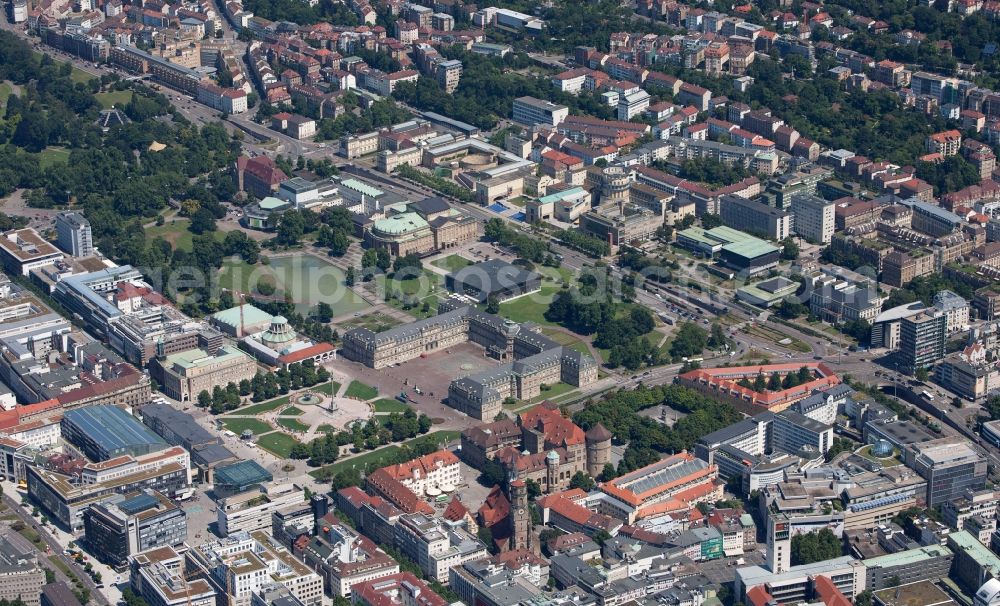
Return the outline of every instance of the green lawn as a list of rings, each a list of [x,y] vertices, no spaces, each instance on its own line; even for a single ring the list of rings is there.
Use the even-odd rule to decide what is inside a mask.
[[[533,322],[539,325],[548,326],[556,325],[544,317],[555,294],[561,287],[550,284],[544,284],[539,292],[527,295],[500,304],[500,316],[520,323]]]
[[[453,272],[472,264],[472,261],[459,255],[454,254],[432,262],[432,265]]]
[[[133,92],[129,90],[125,90],[123,91],[113,91],[95,94],[95,97],[105,109],[109,109],[113,107],[122,108],[132,100]]]
[[[409,406],[395,399],[384,398],[375,401],[373,405],[376,413],[391,413],[395,412],[402,413],[409,409]]]
[[[310,475],[317,477],[322,476],[327,469],[333,474],[338,473],[344,469],[356,469],[370,471],[384,466],[383,461],[388,460],[389,456],[399,451],[401,446],[393,444],[377,450],[368,452],[339,461],[328,466],[311,471]],[[426,434],[403,443],[411,447],[429,442],[443,444],[453,441],[461,435],[459,431],[439,431]]]
[[[13,92],[13,88],[9,82],[0,82],[0,106],[6,106],[7,100]]]
[[[277,420],[278,425],[294,431],[303,432],[307,432],[311,426],[301,422],[294,418],[286,417],[282,417]]]
[[[378,392],[375,388],[355,380],[353,380],[348,387],[345,393],[345,397],[353,397],[362,400],[369,400],[378,396]]]
[[[342,385],[339,382],[333,381],[331,382],[326,382],[320,385],[314,387],[309,390],[329,395],[333,395],[337,393]]]
[[[190,252],[193,248],[193,235],[188,229],[191,220],[184,218],[170,219],[163,226],[156,226],[148,227],[144,229],[147,239],[151,239],[157,237],[161,237],[172,245],[175,249]],[[221,243],[225,237],[225,232],[221,231],[211,232],[216,240]],[[220,274],[220,284],[226,287],[228,286],[222,282],[222,274]],[[226,267],[224,263],[223,272]]]
[[[221,288],[234,289],[243,292],[256,292],[256,286],[263,282],[270,283],[273,287],[277,285],[274,275],[268,266],[260,265],[250,265],[237,256],[225,260],[219,274],[219,283]]]
[[[70,151],[60,147],[49,147],[39,153],[39,167],[44,169],[59,163],[65,163],[69,161]]]
[[[224,427],[240,436],[246,430],[250,430],[257,436],[273,431],[272,427],[266,423],[257,419],[251,418],[244,418],[237,417],[233,418],[228,418],[224,419]]]
[[[575,387],[566,383],[561,382],[550,386],[548,390],[542,390],[541,394],[531,400],[531,403],[536,403],[565,394],[575,389]]]
[[[74,83],[79,82],[86,83],[97,77],[92,74],[82,70],[74,66],[70,77]]]
[[[322,433],[329,433],[338,431],[334,426],[327,424],[322,424],[317,427],[317,432]]]
[[[279,458],[284,459],[289,458],[292,448],[299,443],[295,438],[285,433],[276,431],[262,436],[256,440],[258,446],[270,452]]]
[[[580,338],[564,332],[550,328],[542,328],[541,332],[553,340],[561,345],[569,347],[569,348],[582,353],[590,353],[586,343]]]
[[[243,408],[238,409],[231,414],[246,415],[251,416],[275,410],[284,405],[288,404],[290,400],[290,395],[285,395],[266,402],[259,403]]]
[[[289,406],[283,410],[278,414],[281,416],[299,416],[305,413],[300,409],[295,406]]]

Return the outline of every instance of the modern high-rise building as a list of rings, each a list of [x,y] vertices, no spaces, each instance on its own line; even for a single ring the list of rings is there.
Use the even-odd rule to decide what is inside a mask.
[[[181,545],[187,538],[187,523],[185,511],[159,492],[148,490],[126,495],[115,495],[100,503],[92,505],[84,511],[83,518],[87,543],[100,555],[102,560],[114,566],[126,565],[129,555],[159,547]]]
[[[794,232],[803,238],[812,242],[826,244],[830,243],[835,230],[835,214],[836,204],[814,195],[800,194],[792,197],[790,208],[794,222]]]
[[[89,221],[79,212],[65,212],[56,216],[57,244],[63,251],[76,257],[84,257],[94,255],[94,250],[92,232]]]
[[[945,314],[932,314],[924,312],[916,315],[903,318],[900,324],[899,356],[901,369],[913,374],[918,368],[923,368],[943,358],[945,354],[945,343],[947,331],[947,318]]]
[[[927,480],[927,506],[932,507],[963,496],[969,491],[978,491],[985,487],[987,468],[987,460],[966,440],[959,437],[947,437],[915,443],[907,445],[903,453],[905,463]]]

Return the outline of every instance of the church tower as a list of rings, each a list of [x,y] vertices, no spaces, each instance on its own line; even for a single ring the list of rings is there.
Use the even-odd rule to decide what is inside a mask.
[[[522,480],[512,480],[510,484],[511,510],[510,511],[512,532],[509,545],[512,550],[522,549],[531,550],[531,518],[528,501],[528,493],[526,483]]]

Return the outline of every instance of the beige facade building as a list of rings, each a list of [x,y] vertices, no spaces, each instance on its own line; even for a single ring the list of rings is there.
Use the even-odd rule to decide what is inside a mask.
[[[463,303],[447,300],[440,303],[438,315],[376,334],[365,328],[354,329],[344,334],[342,354],[347,358],[377,369],[399,363],[467,341],[482,345],[489,356],[507,362],[490,370],[458,379],[449,386],[448,405],[481,420],[493,420],[506,398],[528,399],[541,395],[541,385],[563,382],[576,386],[586,386],[597,379],[597,364],[591,356],[561,346],[547,337],[496,316],[484,313]]]
[[[429,198],[421,201],[391,208],[384,219],[378,220],[364,230],[365,247],[388,250],[392,256],[404,256],[411,253],[424,254],[449,248],[474,240],[478,237],[478,222],[472,217],[452,207],[441,198]]]
[[[213,354],[201,349],[194,349],[167,356],[164,360],[157,359],[152,368],[163,392],[173,399],[183,402],[196,400],[200,392],[204,390],[210,393],[216,385],[224,387],[228,384],[252,379],[256,372],[256,364],[253,358],[230,346],[223,346]]]
[[[24,553],[3,535],[0,539],[0,599],[12,601],[20,598],[26,606],[39,606],[41,589],[45,582],[45,574],[37,559],[30,554]]]

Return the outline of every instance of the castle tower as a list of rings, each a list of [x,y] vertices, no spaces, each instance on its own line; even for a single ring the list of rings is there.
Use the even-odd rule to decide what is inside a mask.
[[[531,518],[528,501],[528,493],[526,483],[522,480],[513,480],[510,484],[511,508],[510,512],[511,528],[510,549],[514,550],[519,549],[531,550]]]
[[[596,478],[600,476],[603,471],[605,464],[610,463],[611,457],[611,449],[612,435],[609,430],[599,423],[598,423],[585,434],[586,441],[587,471],[591,477]]]
[[[554,449],[546,455],[546,492],[550,493],[557,490],[558,484],[560,461],[560,456]]]

